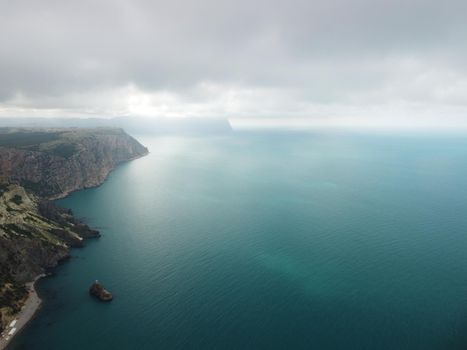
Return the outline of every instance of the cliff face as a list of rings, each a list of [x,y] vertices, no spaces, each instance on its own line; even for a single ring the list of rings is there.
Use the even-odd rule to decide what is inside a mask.
[[[69,256],[70,247],[82,247],[84,239],[99,236],[99,233],[73,217],[71,210],[56,207],[50,199],[64,196],[72,191],[101,184],[113,168],[120,163],[147,154],[147,149],[120,129],[59,129],[34,131],[21,129],[0,130],[0,331],[18,312],[28,293],[25,284]]]
[[[98,237],[99,233],[74,218],[69,210],[58,208],[51,202],[29,193],[21,186],[11,184],[7,185],[3,184],[0,189],[0,329],[11,320],[15,313],[19,311],[22,304],[28,293],[24,285],[49,268],[56,266],[60,261],[69,257],[69,247],[82,247],[84,238]]]
[[[69,131],[58,131],[58,136],[49,142],[18,147],[12,147],[8,144],[4,147],[0,147],[0,177],[6,178],[11,182],[18,183],[39,195],[52,198],[62,197],[73,191],[99,185],[103,182],[113,168],[120,163],[147,154],[147,149],[121,129],[113,129],[83,130],[78,129]]]
[[[17,185],[2,185],[0,200],[0,264],[3,274],[3,278],[16,282],[23,283],[31,280],[37,275],[44,272],[44,268],[55,266],[58,261],[68,256],[68,246],[79,245],[82,240],[75,232],[71,231],[72,225],[72,216],[63,213],[63,224],[56,220],[52,220],[40,213],[40,202],[36,196],[28,193],[21,187]],[[57,230],[68,230],[67,234],[61,238],[53,232]]]

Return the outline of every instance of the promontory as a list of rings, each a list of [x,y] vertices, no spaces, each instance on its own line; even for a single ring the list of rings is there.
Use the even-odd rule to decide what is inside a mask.
[[[18,314],[25,306],[31,293],[27,285],[60,261],[69,257],[71,247],[81,247],[84,239],[99,236],[99,232],[94,230],[75,218],[70,210],[57,207],[52,200],[63,197],[76,190],[98,186],[119,163],[146,155],[149,151],[136,140],[119,128],[67,129],[0,128],[0,332],[3,332],[2,343],[16,321]]]

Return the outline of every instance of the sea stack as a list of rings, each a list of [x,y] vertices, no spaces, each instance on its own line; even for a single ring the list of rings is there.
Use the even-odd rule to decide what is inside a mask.
[[[111,301],[113,298],[112,294],[108,291],[96,280],[91,286],[89,290],[89,293],[97,298],[102,301]]]

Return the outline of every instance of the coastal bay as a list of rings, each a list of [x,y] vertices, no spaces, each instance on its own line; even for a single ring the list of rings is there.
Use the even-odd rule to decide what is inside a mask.
[[[102,238],[90,241],[84,249],[74,250],[70,262],[60,265],[53,276],[39,281],[36,288],[44,303],[37,316],[13,342],[11,348],[57,349],[112,348],[136,349],[221,348],[346,348],[349,344],[358,349],[462,349],[466,343],[464,335],[467,316],[467,264],[465,260],[467,222],[464,216],[467,204],[463,183],[467,173],[466,140],[453,137],[414,136],[384,137],[309,134],[238,133],[232,136],[206,138],[186,137],[137,138],[152,150],[148,156],[120,166],[102,186],[77,192],[58,202],[101,231]],[[104,304],[88,296],[88,286],[97,278],[115,295],[111,304]],[[74,336],[78,328],[82,335]]]

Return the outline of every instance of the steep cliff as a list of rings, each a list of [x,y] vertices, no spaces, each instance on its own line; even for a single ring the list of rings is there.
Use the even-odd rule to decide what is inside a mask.
[[[41,196],[52,198],[62,197],[75,190],[100,185],[115,166],[120,163],[147,154],[147,149],[121,129],[107,128],[99,129],[57,129],[32,132],[28,130],[8,130],[9,132],[0,135],[0,178],[8,179],[9,182],[17,183]],[[8,140],[2,142],[2,136]]]
[[[28,294],[25,284],[62,260],[68,258],[71,247],[82,247],[84,238],[99,237],[99,233],[73,217],[71,210],[57,207],[50,199],[62,197],[72,191],[101,184],[113,168],[119,163],[145,155],[148,150],[120,129],[107,129],[54,129],[50,130],[0,129],[0,331],[17,313]]]

